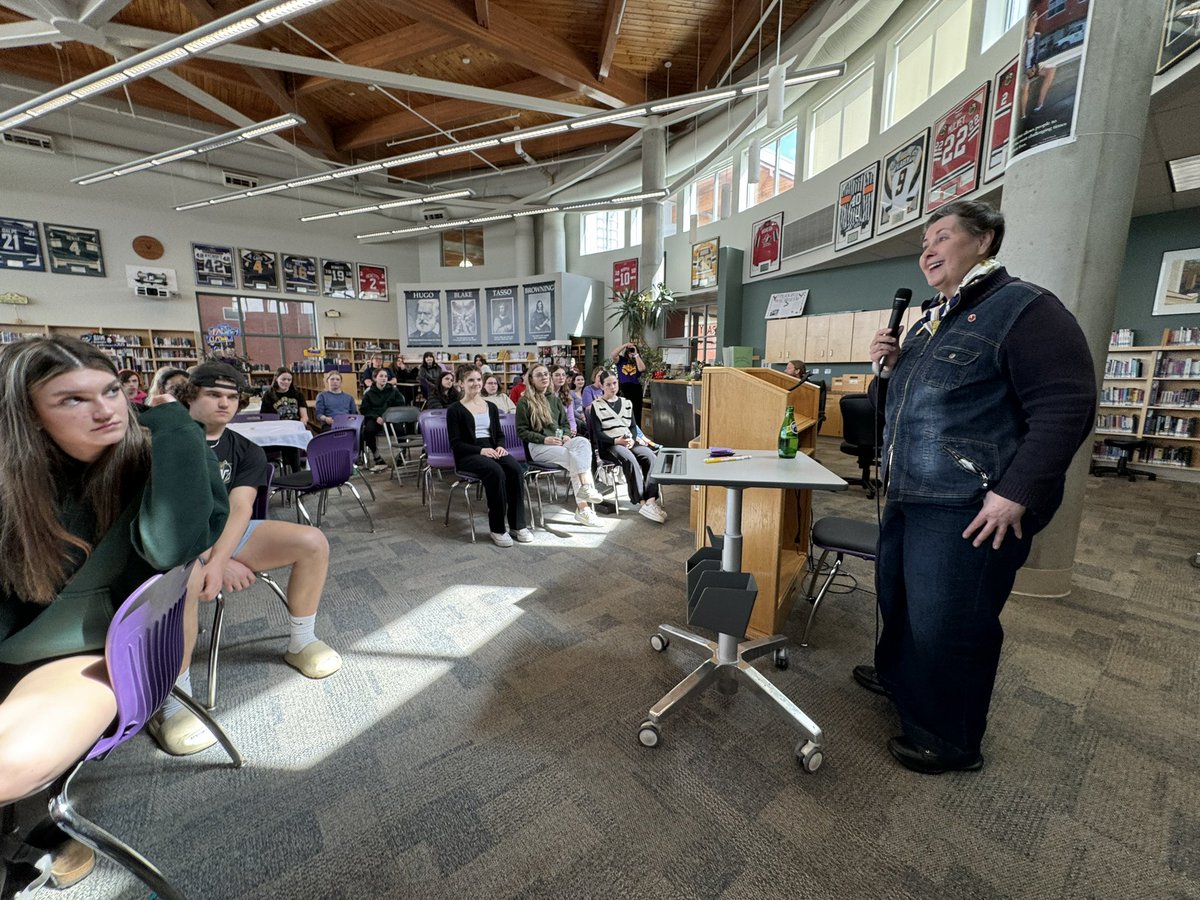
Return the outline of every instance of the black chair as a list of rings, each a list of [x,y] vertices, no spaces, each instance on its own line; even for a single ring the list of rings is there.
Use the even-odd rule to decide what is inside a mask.
[[[803,597],[813,605],[799,643],[803,647],[808,647],[808,637],[821,602],[828,594],[835,578],[843,572],[844,557],[848,555],[874,562],[879,538],[879,528],[874,522],[863,522],[841,517],[827,516],[818,520],[811,528],[809,561],[810,578]],[[825,569],[825,561],[830,553],[835,554],[835,561],[829,569]],[[814,593],[817,580],[822,573],[826,576],[819,590]],[[819,560],[813,560],[814,549],[822,550]]]
[[[843,421],[843,441],[840,447],[841,452],[857,457],[861,473],[860,482],[866,491],[868,500],[873,498],[881,483],[871,478],[870,468],[878,462],[879,450],[878,442],[882,434],[882,416],[878,413],[868,394],[851,394],[841,397],[840,405]]]
[[[1108,474],[1115,475],[1119,477],[1127,477],[1130,482],[1135,482],[1139,474],[1151,481],[1156,480],[1156,473],[1139,473],[1129,470],[1127,465],[1133,452],[1145,446],[1145,440],[1135,438],[1104,438],[1104,445],[1117,451],[1115,466],[1108,466],[1100,464],[1093,459],[1090,468],[1090,473],[1098,477]]]
[[[807,382],[818,387],[820,392],[817,424],[816,429],[819,435],[822,426],[826,419],[827,383],[823,380],[815,379],[807,379]]]

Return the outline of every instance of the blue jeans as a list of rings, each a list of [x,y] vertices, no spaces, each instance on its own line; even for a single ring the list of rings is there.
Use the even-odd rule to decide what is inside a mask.
[[[985,728],[1003,637],[1000,615],[1018,571],[1028,557],[1032,537],[1045,523],[1027,513],[1022,522],[1023,537],[1019,539],[1010,531],[999,550],[992,550],[990,539],[978,549],[961,536],[980,508],[892,501],[884,507],[876,565],[876,585],[883,626],[875,654],[877,673],[896,705],[906,738],[952,762],[973,760],[978,754]]]

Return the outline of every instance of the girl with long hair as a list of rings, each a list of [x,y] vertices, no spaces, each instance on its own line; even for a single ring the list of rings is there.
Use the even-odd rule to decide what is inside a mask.
[[[544,364],[536,364],[528,370],[528,386],[517,404],[516,422],[519,435],[528,446],[530,458],[541,465],[553,465],[564,469],[569,473],[577,504],[575,520],[582,525],[596,525],[599,519],[588,503],[603,502],[603,497],[595,486],[591,472],[592,452],[591,444],[586,438],[570,436],[566,411],[558,397],[551,389],[551,378],[549,370]]]
[[[447,409],[459,400],[459,393],[455,386],[456,379],[455,374],[451,372],[441,371],[440,376],[432,388],[426,402],[425,409]]]
[[[170,390],[175,397],[174,389],[181,389],[188,381],[188,374],[185,369],[172,366],[163,366],[156,370],[152,378],[146,401],[150,405],[156,397]]]
[[[499,380],[495,374],[485,374],[483,384],[482,395],[486,401],[494,405],[500,412],[515,414],[517,406],[501,388]]]
[[[281,366],[276,371],[271,385],[263,395],[260,412],[264,414],[276,414],[280,420],[297,421],[306,426],[308,425],[307,403],[304,396],[294,384],[294,376],[289,368]],[[288,471],[295,472],[301,469],[300,451],[293,447],[280,448],[280,459]]]
[[[596,398],[603,394],[602,378],[608,370],[605,366],[596,366],[591,373],[591,383],[582,389],[583,404],[585,408],[590,406]]]
[[[96,348],[73,338],[50,336],[23,339],[0,349],[0,559],[0,757],[0,806],[38,791],[73,764],[107,729],[117,710],[103,656],[107,629],[116,608],[144,579],[201,556],[219,536],[228,512],[227,493],[202,431],[168,392],[158,395],[149,409],[137,414],[124,396],[112,361]],[[185,624],[185,668],[196,634],[196,598],[211,599],[220,589],[227,559],[210,558],[189,579]],[[60,856],[74,859],[77,879],[90,871],[90,853],[72,844]]]
[[[586,434],[587,430],[586,417],[581,407],[576,407],[568,382],[568,372],[564,367],[555,365],[551,370],[551,382],[553,391],[560,401],[566,411],[570,434],[573,437],[581,433]]]
[[[603,378],[604,394],[591,405],[589,415],[591,433],[602,458],[619,464],[624,472],[630,500],[639,506],[639,513],[645,518],[661,523],[666,521],[667,515],[659,502],[659,487],[649,474],[657,456],[634,422],[632,403],[620,394],[617,374],[608,371]]]
[[[430,396],[434,389],[439,383],[444,371],[442,367],[437,363],[435,355],[432,351],[426,351],[422,357],[422,361],[417,371],[422,390],[426,397]]]

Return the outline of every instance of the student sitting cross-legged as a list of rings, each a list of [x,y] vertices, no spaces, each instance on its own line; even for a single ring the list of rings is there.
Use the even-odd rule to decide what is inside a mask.
[[[639,505],[639,512],[643,517],[659,523],[667,521],[667,514],[660,504],[658,484],[648,475],[657,456],[633,421],[633,407],[629,400],[619,394],[619,381],[616,373],[606,372],[602,377],[603,394],[589,406],[589,430],[602,458],[619,464],[625,474],[630,500]]]
[[[256,572],[292,566],[286,592],[289,617],[289,641],[283,659],[309,678],[325,678],[341,668],[341,656],[314,635],[315,620],[328,569],[329,547],[323,532],[313,527],[275,520],[250,520],[258,487],[266,482],[267,462],[263,450],[243,436],[225,427],[236,413],[245,384],[237,370],[223,362],[205,362],[190,372],[190,395],[187,399],[191,417],[202,425],[229,494],[229,516],[219,538],[205,556],[229,560],[224,569],[223,589],[227,592],[239,591],[253,584]],[[209,747],[215,740],[192,713],[168,699],[159,716],[147,726],[164,750],[175,755],[187,755]],[[181,676],[180,685],[190,693],[190,672]]]
[[[533,542],[533,536],[526,526],[522,468],[505,449],[498,408],[481,396],[482,375],[477,367],[463,365],[456,370],[457,386],[463,398],[450,406],[447,412],[447,430],[457,470],[477,476],[482,482],[487,500],[491,539],[499,547],[511,547],[514,539],[523,543]]]

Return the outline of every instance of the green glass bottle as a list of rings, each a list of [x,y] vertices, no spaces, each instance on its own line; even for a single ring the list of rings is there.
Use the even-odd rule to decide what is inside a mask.
[[[795,424],[793,406],[788,406],[780,429],[778,451],[779,458],[791,459],[796,457],[799,447],[799,437]]]

